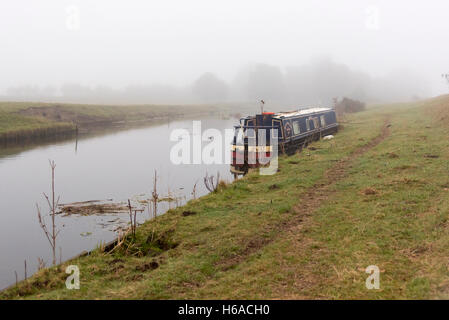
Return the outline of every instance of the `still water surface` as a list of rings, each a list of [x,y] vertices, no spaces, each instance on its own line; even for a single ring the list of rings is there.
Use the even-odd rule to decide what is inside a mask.
[[[17,148],[0,150],[0,289],[15,283],[15,270],[21,280],[24,276],[24,260],[27,261],[28,276],[37,270],[37,257],[46,260],[47,266],[51,264],[51,249],[38,223],[35,206],[37,202],[46,214],[47,207],[42,192],[50,193],[50,171],[48,159],[56,161],[56,194],[61,196],[60,203],[67,203],[80,201],[113,199],[118,202],[143,194],[150,194],[152,189],[154,170],[158,172],[158,190],[161,196],[166,196],[169,190],[185,201],[191,199],[193,186],[197,181],[197,196],[208,193],[202,182],[206,172],[216,174],[218,170],[222,178],[229,181],[233,179],[226,164],[214,165],[173,165],[170,160],[170,149],[176,142],[169,141],[170,133],[177,128],[185,128],[192,134],[192,120],[185,120],[156,125],[150,127],[126,130],[100,136],[91,136],[50,144],[38,145],[25,149]],[[61,230],[57,240],[57,255],[59,261],[60,247],[64,261],[86,250],[94,249],[101,241],[111,241],[116,235],[110,222],[118,217],[124,221],[128,219],[126,214],[117,215],[57,217],[57,223]],[[232,129],[237,120],[202,119],[202,129],[215,128],[224,133],[224,129]],[[168,209],[168,204],[160,203],[158,210],[159,215]],[[141,220],[150,218],[147,211],[141,214]],[[223,153],[229,152],[229,146],[223,146]],[[48,215],[47,222],[51,222]]]

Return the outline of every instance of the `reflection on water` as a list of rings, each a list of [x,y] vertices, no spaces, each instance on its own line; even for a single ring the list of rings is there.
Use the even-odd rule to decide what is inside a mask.
[[[158,192],[163,195],[170,193],[179,197],[183,203],[192,197],[193,186],[197,183],[197,196],[208,193],[202,182],[206,172],[213,173],[220,172],[220,177],[228,181],[232,180],[228,165],[175,165],[170,162],[170,148],[175,142],[169,142],[170,131],[177,128],[186,128],[191,134],[192,120],[184,120],[145,128],[133,129],[96,136],[85,136],[72,140],[0,149],[0,289],[15,282],[14,270],[22,279],[24,272],[24,260],[27,259],[28,275],[36,270],[39,258],[43,258],[49,266],[51,262],[51,252],[48,242],[39,226],[35,206],[37,202],[44,209],[46,204],[41,194],[50,190],[50,169],[47,161],[52,158],[56,163],[56,193],[61,196],[61,203],[65,203],[90,200],[101,200],[112,199],[117,202],[151,193],[154,170],[158,172]],[[112,223],[118,216],[81,216],[57,217],[57,223],[61,230],[56,246],[61,247],[63,261],[83,251],[95,248],[99,242],[112,240],[115,236]],[[215,128],[221,131],[231,128],[236,123],[236,119],[228,120],[203,119],[201,128]],[[168,209],[168,203],[161,203],[158,207],[159,214]],[[140,215],[141,221],[149,217],[148,211]],[[228,146],[224,146],[223,153],[228,152]],[[126,219],[126,215],[118,218]]]

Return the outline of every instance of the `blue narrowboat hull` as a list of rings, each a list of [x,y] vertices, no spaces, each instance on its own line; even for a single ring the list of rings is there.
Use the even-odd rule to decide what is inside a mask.
[[[263,113],[255,116],[251,116],[241,119],[240,126],[235,126],[236,132],[231,149],[232,154],[231,171],[239,174],[247,172],[249,168],[257,167],[261,165],[258,160],[261,155],[265,157],[271,157],[273,152],[284,153],[290,155],[295,153],[312,141],[318,140],[322,137],[338,132],[338,125],[335,110],[330,108],[309,108],[296,111],[276,113]],[[265,138],[262,142],[259,135],[263,131]]]

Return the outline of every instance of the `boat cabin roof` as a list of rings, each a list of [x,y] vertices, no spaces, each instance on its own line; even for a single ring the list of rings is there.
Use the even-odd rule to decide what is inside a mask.
[[[299,116],[316,113],[319,112],[329,111],[333,110],[331,108],[321,107],[309,107],[311,108],[306,108],[300,109],[295,111],[281,112],[275,114],[274,117],[290,117]]]

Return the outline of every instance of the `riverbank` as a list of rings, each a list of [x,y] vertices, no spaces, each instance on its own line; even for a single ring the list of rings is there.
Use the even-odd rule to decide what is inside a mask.
[[[121,106],[105,105],[86,105],[54,103],[19,102],[0,102],[0,144],[14,143],[65,135],[73,135],[78,130],[86,131],[101,127],[109,127],[115,125],[135,125],[170,119],[190,118],[204,116],[228,116],[232,110],[232,106],[226,105],[125,105]]]
[[[279,172],[273,176],[262,176],[254,172],[231,184],[222,186],[219,191],[190,202],[140,226],[135,239],[129,238],[111,252],[98,249],[89,256],[66,262],[60,266],[39,271],[35,276],[0,294],[1,299],[25,298],[30,299],[215,299],[315,299],[319,298],[350,299],[448,298],[447,281],[447,250],[449,246],[449,203],[448,146],[449,128],[444,120],[449,113],[448,96],[422,102],[382,106],[345,117],[342,130],[331,140],[314,143],[300,153],[290,157],[282,156],[279,161]],[[80,270],[80,290],[68,290],[65,286],[67,265],[77,265]],[[372,264],[380,268],[380,290],[368,290],[364,284],[368,275],[364,270]]]

